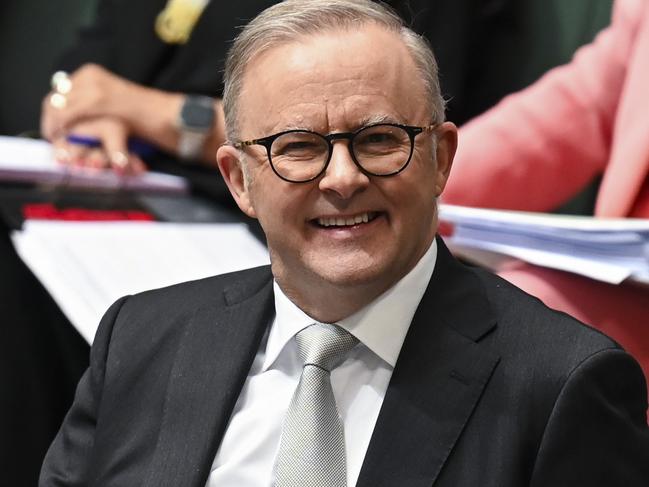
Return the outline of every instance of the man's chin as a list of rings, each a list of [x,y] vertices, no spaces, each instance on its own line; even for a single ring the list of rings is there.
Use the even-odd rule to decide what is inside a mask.
[[[333,288],[339,288],[344,289],[348,288],[357,289],[370,288],[374,287],[381,288],[389,288],[392,284],[393,279],[388,270],[378,262],[364,262],[359,259],[334,259],[323,262],[318,262],[317,265],[312,265],[310,269],[313,275],[325,285],[329,285]]]

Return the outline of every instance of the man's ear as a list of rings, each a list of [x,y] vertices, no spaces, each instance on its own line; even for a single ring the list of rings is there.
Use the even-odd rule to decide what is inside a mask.
[[[453,160],[457,148],[458,136],[458,131],[456,126],[451,122],[443,122],[437,129],[438,138],[436,152],[436,161],[437,165],[436,169],[435,192],[436,198],[441,195],[446,185],[450,173]]]
[[[241,210],[250,217],[256,218],[256,213],[252,204],[248,186],[245,182],[245,178],[240,159],[240,153],[238,149],[228,145],[223,145],[218,150],[216,156],[218,166],[223,178],[227,185],[230,192]]]

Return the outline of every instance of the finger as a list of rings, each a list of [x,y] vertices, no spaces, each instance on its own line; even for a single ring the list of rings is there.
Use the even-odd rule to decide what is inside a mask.
[[[49,102],[49,92],[43,99],[41,103],[41,111],[40,126],[41,136],[49,140],[53,140],[52,133],[52,117],[51,112],[52,108]]]
[[[70,165],[77,167],[84,167],[88,166],[88,158],[90,153],[92,149],[82,145],[67,143],[67,149],[69,153]]]
[[[64,118],[64,127],[78,122],[83,119],[106,116],[111,114],[110,97],[114,88],[95,76],[89,76],[87,77],[73,78],[72,88],[65,94],[65,102],[62,108],[61,113]],[[53,100],[56,105],[57,100]]]
[[[122,129],[122,125],[116,125],[104,130],[102,134],[102,138],[103,146],[111,167],[119,173],[130,174],[135,170],[129,153],[127,147],[127,138],[126,131]]]
[[[75,107],[74,99],[69,95],[63,95],[59,93],[54,93],[49,97],[50,111],[52,118],[52,130],[57,134],[70,130],[71,127],[81,121],[80,113]]]
[[[69,131],[73,126],[93,118],[96,114],[93,108],[91,101],[82,89],[74,89],[65,94],[57,92],[52,92],[46,97],[45,102],[49,105],[46,109],[52,123],[48,133],[54,132],[55,136],[64,131]]]
[[[62,164],[71,166],[98,169],[105,169],[111,166],[108,156],[102,148],[95,148],[69,142],[64,139],[59,139],[53,144],[54,150],[54,157],[56,161]]]
[[[85,166],[90,168],[97,169],[105,169],[110,167],[110,162],[105,150],[97,148],[93,148],[88,150],[85,159]]]
[[[130,166],[129,153],[119,150],[111,150],[108,154],[109,161],[113,169],[117,172],[127,174],[131,172]]]
[[[138,155],[131,153],[129,159],[131,163],[132,173],[136,175],[146,172],[147,168],[146,164],[144,162]]]
[[[55,161],[63,165],[71,165],[71,157],[70,152],[68,149],[68,145],[64,139],[59,138],[52,142],[53,152],[53,156]]]
[[[79,97],[74,96],[72,92],[66,95],[56,92],[52,92],[46,96],[43,102],[43,116],[41,122],[41,128],[43,136],[51,140],[70,130],[73,126],[88,120],[92,114],[85,109],[83,103],[80,103]]]
[[[49,92],[44,98],[41,105],[41,136],[52,141],[60,136],[60,130],[59,113],[60,109],[56,109],[52,104],[51,101],[53,93]]]
[[[90,149],[81,145],[71,144],[61,137],[55,142],[53,144],[54,152],[53,154],[56,161],[61,164],[76,167],[87,167],[89,164],[89,159]]]

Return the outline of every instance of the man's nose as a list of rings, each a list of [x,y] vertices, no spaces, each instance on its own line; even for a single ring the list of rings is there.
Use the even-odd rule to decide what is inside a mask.
[[[333,141],[333,148],[330,162],[324,175],[319,182],[319,187],[322,191],[334,193],[343,199],[349,199],[355,194],[364,190],[369,185],[369,177],[357,166],[352,158],[348,142],[343,140]]]

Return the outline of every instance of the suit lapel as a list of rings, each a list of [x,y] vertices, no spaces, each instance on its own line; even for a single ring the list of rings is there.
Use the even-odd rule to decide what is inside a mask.
[[[203,486],[206,480],[232,411],[265,331],[273,316],[272,281],[268,272],[265,284],[251,295],[250,287],[229,288],[224,293],[225,306],[208,306],[198,310],[188,326],[177,353],[169,382],[161,427],[153,460],[144,485],[152,487],[173,486]]]
[[[454,261],[442,241],[438,239],[438,255],[435,271],[408,332],[387,391],[357,484],[361,487],[398,485],[402,487],[429,486],[434,483],[479,399],[499,359],[481,348],[479,340],[494,328],[495,320],[479,280],[471,271]]]

